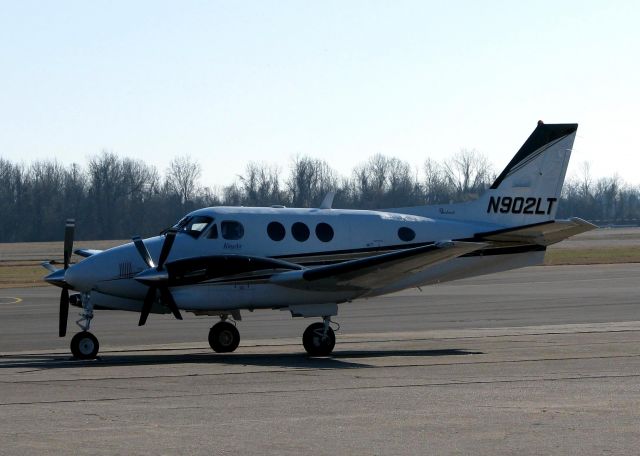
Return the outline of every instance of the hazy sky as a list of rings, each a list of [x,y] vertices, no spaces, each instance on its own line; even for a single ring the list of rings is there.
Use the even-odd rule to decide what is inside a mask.
[[[583,161],[590,161],[594,176],[618,174],[630,183],[640,184],[640,124],[640,2],[636,1],[294,1],[120,1],[0,1],[0,157],[26,161],[54,156],[64,163],[86,163],[86,157],[104,150],[145,160],[163,171],[173,156],[188,154],[203,164],[203,184],[228,185],[249,161],[277,162],[284,170],[297,153],[325,159],[343,175],[375,153],[391,154],[420,167],[426,157],[442,160],[463,148],[474,148],[487,155],[500,172],[541,118],[546,122],[579,122],[579,129],[569,173],[576,173]]]

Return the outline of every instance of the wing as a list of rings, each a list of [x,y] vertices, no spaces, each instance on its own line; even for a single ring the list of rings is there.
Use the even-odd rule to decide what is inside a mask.
[[[86,258],[91,256],[102,252],[102,250],[88,249],[78,249],[74,251],[75,254]]]
[[[476,234],[473,240],[486,241],[497,243],[535,244],[538,245],[547,246],[561,241],[571,236],[595,229],[597,226],[579,218],[572,218],[568,220],[558,220],[502,230]]]
[[[474,251],[484,248],[488,244],[476,242],[445,241],[418,247],[347,261],[341,263],[296,271],[283,272],[272,276],[270,281],[283,286],[313,290],[341,289],[368,290],[380,288],[392,283],[408,274],[420,272],[430,267]]]

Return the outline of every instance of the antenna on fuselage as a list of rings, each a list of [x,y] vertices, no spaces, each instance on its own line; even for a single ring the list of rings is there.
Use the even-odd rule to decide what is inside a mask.
[[[336,192],[335,191],[331,191],[326,194],[319,208],[322,209],[332,209],[332,206],[334,198],[336,194]]]

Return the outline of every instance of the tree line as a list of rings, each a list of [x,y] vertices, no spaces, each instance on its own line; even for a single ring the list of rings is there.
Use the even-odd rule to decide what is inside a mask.
[[[145,162],[105,152],[90,158],[85,167],[77,164],[64,165],[55,160],[36,161],[27,165],[0,158],[0,242],[42,241],[61,240],[64,220],[71,217],[77,219],[77,239],[124,239],[136,234],[150,236],[173,224],[184,214],[197,208],[216,205],[317,207],[328,191],[337,191],[333,208],[373,209],[467,201],[478,197],[495,179],[496,173],[486,157],[474,150],[463,150],[441,163],[427,158],[420,168],[400,159],[379,154],[356,166],[348,176],[341,176],[326,161],[306,156],[295,157],[285,172],[275,164],[250,162],[232,184],[217,189],[201,185],[202,169],[200,164],[186,156],[174,158],[163,173]],[[596,179],[591,177],[589,166],[585,164],[579,175],[570,178],[565,182],[558,212],[559,217],[577,216],[601,224],[636,224],[640,219],[640,187],[626,184],[618,176]]]

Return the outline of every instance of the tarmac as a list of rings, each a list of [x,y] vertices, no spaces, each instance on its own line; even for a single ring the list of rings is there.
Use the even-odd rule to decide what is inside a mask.
[[[243,340],[235,353],[221,356],[212,352],[205,340],[215,318],[186,315],[184,321],[174,321],[170,315],[151,315],[146,327],[137,328],[137,313],[98,311],[91,330],[101,342],[100,359],[87,362],[71,360],[67,344],[76,330],[70,317],[68,336],[57,338],[58,291],[54,288],[0,290],[0,454],[385,454],[637,454],[640,443],[640,264],[537,267],[434,286],[341,306],[337,321],[341,324],[333,357],[308,359],[301,345],[301,333],[314,320],[292,319],[287,312],[259,311],[244,314],[238,325]]]

